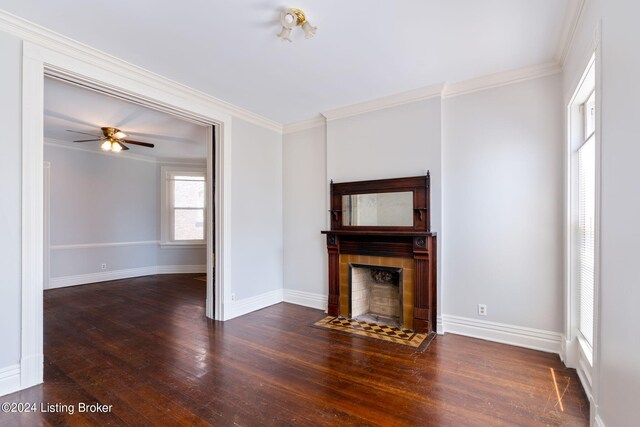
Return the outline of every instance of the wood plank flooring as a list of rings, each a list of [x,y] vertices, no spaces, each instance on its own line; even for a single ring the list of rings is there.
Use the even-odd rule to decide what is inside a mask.
[[[45,291],[45,384],[0,398],[0,402],[26,402],[38,404],[37,413],[0,413],[0,425],[125,425],[308,426],[343,426],[356,425],[413,426],[588,425],[588,403],[575,372],[564,367],[556,355],[448,334],[437,337],[425,353],[394,345],[377,342],[307,326],[324,317],[323,311],[282,303],[224,323],[204,319],[205,283],[194,279],[199,275],[160,275]],[[112,405],[111,413],[78,413],[78,402]],[[40,403],[74,405],[75,413],[40,412]]]

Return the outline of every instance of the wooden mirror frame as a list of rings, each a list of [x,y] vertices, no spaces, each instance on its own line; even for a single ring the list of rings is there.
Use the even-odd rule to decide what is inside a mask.
[[[399,178],[335,183],[331,180],[330,191],[331,208],[329,211],[331,215],[331,230],[389,231],[409,231],[430,232],[430,175],[428,171],[425,176]],[[382,193],[409,192],[413,192],[413,226],[344,226],[342,219],[343,210],[342,205],[343,195]]]

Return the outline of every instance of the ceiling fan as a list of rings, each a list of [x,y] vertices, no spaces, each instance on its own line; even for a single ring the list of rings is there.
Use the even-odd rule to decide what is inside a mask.
[[[95,136],[89,133],[70,130],[67,130],[70,132],[94,136],[94,139],[76,140],[72,142],[85,142],[102,141],[101,149],[105,151],[119,152],[123,150],[130,150],[124,143],[146,147],[153,148],[154,144],[126,139],[127,135],[118,129],[113,127],[102,127],[101,130],[103,134],[102,136]]]

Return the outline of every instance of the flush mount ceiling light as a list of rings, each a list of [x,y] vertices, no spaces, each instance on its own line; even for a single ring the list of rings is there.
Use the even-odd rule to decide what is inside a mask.
[[[284,40],[291,42],[290,36],[292,29],[296,26],[301,26],[305,34],[305,38],[311,38],[315,35],[317,28],[313,26],[308,22],[304,13],[301,9],[291,8],[281,12],[280,22],[282,26],[282,30],[277,36]]]

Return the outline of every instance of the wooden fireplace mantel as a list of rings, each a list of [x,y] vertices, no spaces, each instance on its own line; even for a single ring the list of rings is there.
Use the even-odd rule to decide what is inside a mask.
[[[413,328],[416,332],[427,333],[435,332],[437,311],[436,290],[437,272],[436,233],[427,232],[365,231],[325,230],[321,233],[326,235],[327,247],[329,257],[328,264],[329,273],[328,314],[334,316],[340,315],[340,255],[345,254],[387,257],[410,258],[414,260],[414,281]]]
[[[328,313],[333,316],[346,315],[340,312],[340,292],[341,286],[340,255],[360,255],[374,257],[386,257],[411,259],[414,273],[413,280],[413,328],[416,332],[431,333],[436,331],[437,302],[436,295],[437,269],[437,234],[430,231],[430,178],[428,172],[426,176],[368,181],[341,183],[331,183],[331,230],[320,231],[326,235],[329,274],[328,281]],[[365,227],[344,225],[342,219],[343,212],[342,201],[344,195],[355,194],[393,192],[396,191],[413,191],[413,226],[407,226]]]

